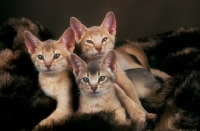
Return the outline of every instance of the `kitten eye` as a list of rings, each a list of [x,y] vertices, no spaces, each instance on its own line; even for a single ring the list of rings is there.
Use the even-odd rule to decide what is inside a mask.
[[[104,37],[102,40],[102,42],[106,42],[107,41],[107,37]]]
[[[93,44],[93,41],[91,40],[86,40],[87,43],[92,44]]]
[[[53,59],[58,59],[60,56],[60,54],[54,54]]]
[[[100,76],[98,80],[98,82],[101,82],[105,80],[106,76]]]
[[[82,79],[84,83],[89,83],[89,78],[85,77],[82,78]]]
[[[40,60],[44,60],[44,59],[43,55],[38,55],[38,59]]]

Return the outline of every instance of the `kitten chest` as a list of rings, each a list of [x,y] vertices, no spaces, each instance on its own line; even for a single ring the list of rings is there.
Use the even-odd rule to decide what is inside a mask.
[[[69,94],[70,92],[70,86],[71,88],[70,80],[66,77],[43,77],[39,75],[39,80],[41,87],[45,93],[47,95],[52,97],[56,99],[58,99],[59,96],[61,96],[61,94],[68,96],[71,94]],[[63,94],[64,93],[66,94]]]
[[[96,97],[84,96],[80,96],[80,106],[79,111],[81,112],[85,112],[83,113],[87,112],[88,113],[93,112],[106,111],[111,112],[115,110],[117,108],[121,106],[121,104],[118,99],[115,95],[114,91],[113,93],[107,94],[102,95],[104,96]]]

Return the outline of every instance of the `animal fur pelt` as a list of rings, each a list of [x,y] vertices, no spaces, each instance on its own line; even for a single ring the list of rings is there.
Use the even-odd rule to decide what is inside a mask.
[[[99,113],[81,114],[77,113],[72,116],[68,121],[64,121],[63,123],[55,123],[47,126],[43,126],[39,127],[33,131],[35,131],[73,131],[111,131],[131,131],[131,129],[130,125],[118,125],[115,123],[114,122],[114,118],[112,113],[104,112],[99,112]]]

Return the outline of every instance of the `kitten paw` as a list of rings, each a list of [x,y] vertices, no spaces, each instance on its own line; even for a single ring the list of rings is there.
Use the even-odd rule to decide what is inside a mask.
[[[46,128],[50,129],[53,125],[54,120],[52,119],[46,119],[42,120],[38,125],[36,125],[32,131],[39,131],[44,129],[42,128],[46,129]]]
[[[129,124],[129,127],[132,123],[131,119],[127,119],[126,113],[124,108],[122,107],[118,107],[114,112],[114,122],[115,120],[117,124],[118,123],[120,125],[124,125],[128,126]]]

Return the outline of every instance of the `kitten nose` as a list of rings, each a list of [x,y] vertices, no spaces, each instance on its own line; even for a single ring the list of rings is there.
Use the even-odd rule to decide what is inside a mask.
[[[102,46],[96,46],[95,48],[100,54],[101,49],[102,51]]]
[[[51,66],[51,62],[45,62],[45,67],[49,69]]]
[[[97,85],[91,85],[91,90],[93,90],[95,92],[97,89]]]

